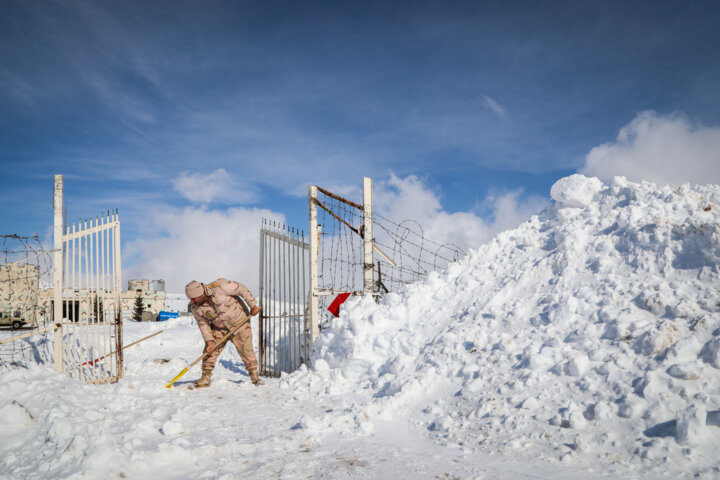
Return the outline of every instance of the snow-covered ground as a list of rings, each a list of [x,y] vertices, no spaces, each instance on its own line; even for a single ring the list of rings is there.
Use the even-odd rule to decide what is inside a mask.
[[[169,390],[164,385],[201,353],[201,339],[192,320],[187,316],[161,323],[125,323],[125,338],[130,341],[162,329],[163,333],[126,350],[126,378],[117,384],[100,386],[84,385],[53,372],[49,365],[2,372],[0,383],[0,423],[4,434],[0,435],[0,478],[174,479],[357,478],[397,479],[402,478],[536,478],[535,470],[547,473],[539,478],[559,478],[555,467],[531,467],[526,461],[515,462],[488,455],[468,455],[458,448],[438,446],[422,431],[414,431],[403,418],[390,422],[378,419],[378,435],[368,435],[341,417],[328,429],[323,424],[334,411],[343,416],[346,400],[323,392],[329,385],[320,376],[315,386],[301,392],[292,387],[289,378],[267,379],[262,387],[252,386],[236,352],[230,346],[223,354],[213,376],[211,389],[187,391],[187,385],[200,375],[196,367]],[[565,479],[578,474],[569,469]]]
[[[617,179],[609,186],[578,175],[561,180],[550,191],[557,204],[515,229],[501,234],[443,272],[388,296],[379,304],[363,297],[347,301],[340,317],[325,327],[316,343],[312,366],[254,388],[232,346],[223,353],[209,389],[189,391],[183,387],[199,375],[197,366],[170,390],[163,385],[202,352],[200,335],[189,316],[160,323],[125,323],[126,343],[163,328],[163,333],[126,350],[126,379],[114,385],[89,386],[58,375],[46,364],[0,371],[0,478],[468,478],[720,478],[720,283],[720,186],[669,188]]]

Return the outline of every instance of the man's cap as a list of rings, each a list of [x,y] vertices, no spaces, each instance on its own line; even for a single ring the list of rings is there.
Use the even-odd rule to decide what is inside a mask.
[[[204,294],[204,289],[203,285],[199,282],[193,280],[186,285],[185,290],[186,296],[191,299],[198,297]]]

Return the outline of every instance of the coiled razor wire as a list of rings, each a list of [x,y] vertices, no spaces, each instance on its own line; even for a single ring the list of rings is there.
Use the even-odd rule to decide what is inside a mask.
[[[426,238],[422,227],[419,222],[409,219],[398,223],[373,211],[373,229],[375,246],[384,254],[375,254],[375,292],[385,293],[401,289],[404,285],[421,280],[431,272],[444,270],[451,263],[463,257],[466,253],[458,246],[451,243],[442,244]],[[360,293],[363,289],[363,207],[318,187],[318,220],[320,235],[318,257],[318,288],[327,292],[345,292]],[[334,297],[320,296],[320,303],[326,306]],[[387,260],[385,256],[389,257],[392,263]]]
[[[0,325],[0,342],[7,341],[0,344],[0,367],[6,368],[17,367],[26,367],[32,363],[44,363],[52,360],[52,344],[53,340],[52,331],[38,332],[51,324],[51,298],[47,291],[52,284],[53,271],[52,260],[52,250],[45,250],[38,236],[23,236],[13,234],[0,236],[0,313],[5,317]],[[19,329],[13,328],[12,322],[20,320],[23,324]],[[25,338],[8,341],[13,338],[28,333],[34,334]]]
[[[383,283],[387,290],[394,291],[406,284],[418,281],[426,277],[430,272],[445,270],[449,264],[458,260],[466,254],[458,245],[451,243],[440,244],[425,237],[422,226],[416,220],[407,220],[397,223],[377,213],[373,213],[375,244],[388,254],[394,262],[395,267],[380,256],[375,259],[381,263],[379,281]]]

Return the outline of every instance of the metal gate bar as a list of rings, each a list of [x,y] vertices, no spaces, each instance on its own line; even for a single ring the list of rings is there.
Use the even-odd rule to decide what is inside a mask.
[[[94,219],[82,221],[68,226],[62,238],[65,256],[62,295],[62,347],[63,355],[62,370],[70,376],[86,383],[99,384],[118,381],[122,376],[122,328],[120,315],[119,228],[119,216],[114,212]]]
[[[280,376],[282,372],[292,372],[308,359],[310,331],[307,303],[309,288],[306,265],[309,260],[309,244],[305,242],[304,233],[277,223],[263,219],[260,238],[260,280],[259,295],[263,309],[260,314],[259,329],[260,373],[265,376]]]

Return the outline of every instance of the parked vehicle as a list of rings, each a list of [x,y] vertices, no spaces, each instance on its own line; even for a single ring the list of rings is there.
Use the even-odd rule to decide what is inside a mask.
[[[20,312],[15,312],[15,314],[11,315],[5,312],[0,312],[0,326],[9,326],[13,329],[18,329],[22,327],[26,323],[20,315]]]

